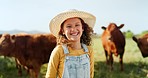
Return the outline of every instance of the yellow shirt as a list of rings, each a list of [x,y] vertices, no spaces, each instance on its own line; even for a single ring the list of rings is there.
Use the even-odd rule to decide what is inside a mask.
[[[46,73],[46,77],[44,78],[54,78],[59,77],[57,78],[62,78],[63,73],[64,69],[64,64],[65,56],[63,48],[61,45],[57,45],[54,50],[53,50],[51,55],[50,58],[48,65],[47,72]],[[94,74],[94,53],[92,47],[88,46],[87,47],[89,51],[88,54],[90,58],[90,77],[93,78]],[[72,48],[68,47],[69,53],[68,55],[73,56],[78,56],[86,53],[83,49],[77,50],[73,50]]]

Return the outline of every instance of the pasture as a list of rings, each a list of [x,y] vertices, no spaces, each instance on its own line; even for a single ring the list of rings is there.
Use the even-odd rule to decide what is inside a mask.
[[[109,71],[109,69],[107,65],[106,64],[106,60],[104,52],[101,41],[99,37],[95,36],[94,38],[93,36],[93,44],[92,46],[94,50],[95,54],[95,69],[94,78],[148,78],[147,73],[148,75],[148,56],[147,58],[143,58],[135,42],[131,39],[130,38],[126,39],[126,43],[124,56],[123,57],[124,70],[125,71],[121,72],[119,66],[120,66],[118,57],[115,57],[114,55],[114,63],[113,65],[114,69],[113,71]],[[18,76],[17,73],[17,68],[16,70],[14,59],[12,58],[5,57],[1,56],[0,59],[0,78],[25,78],[29,78],[25,70],[23,72],[23,76],[21,77]],[[44,78],[46,72],[47,64],[44,64],[40,72],[40,78]]]

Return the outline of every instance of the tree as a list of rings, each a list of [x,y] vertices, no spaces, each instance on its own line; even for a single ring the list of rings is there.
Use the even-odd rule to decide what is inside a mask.
[[[134,34],[133,35],[133,31],[132,33],[129,29],[126,33],[125,31],[125,37],[128,38],[132,38]]]

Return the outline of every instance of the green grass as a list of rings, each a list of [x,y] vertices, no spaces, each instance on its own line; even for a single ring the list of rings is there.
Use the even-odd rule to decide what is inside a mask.
[[[104,52],[101,41],[99,37],[95,37],[94,39],[93,37],[93,46],[92,44],[95,54],[95,73],[94,78],[148,78],[148,77],[145,76],[148,74],[148,56],[147,58],[143,58],[135,42],[131,39],[126,39],[126,43],[125,52],[123,58],[124,70],[122,73],[120,70],[120,66],[118,57],[114,57],[114,63],[113,65],[114,69],[113,71],[109,71],[109,69],[107,65],[106,66],[106,61]],[[0,78],[25,78],[29,78],[26,72],[27,71],[23,71],[23,75],[24,76],[20,77],[17,75],[17,70],[15,66],[14,59],[12,58],[8,58],[0,57]],[[47,64],[44,64],[40,72],[40,77],[38,78],[44,78],[46,72],[47,66]]]

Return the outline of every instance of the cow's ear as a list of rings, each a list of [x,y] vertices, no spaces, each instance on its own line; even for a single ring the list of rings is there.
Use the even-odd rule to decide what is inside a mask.
[[[15,39],[15,35],[12,35],[11,38],[14,39]]]
[[[124,25],[125,24],[121,24],[118,28],[119,29],[121,29]]]
[[[101,28],[104,30],[106,30],[106,27],[102,26]]]
[[[0,39],[2,36],[2,34],[0,34]]]
[[[136,42],[138,42],[138,39],[134,36],[131,38]]]
[[[11,42],[14,43],[15,41],[15,35],[12,35],[11,38]]]

